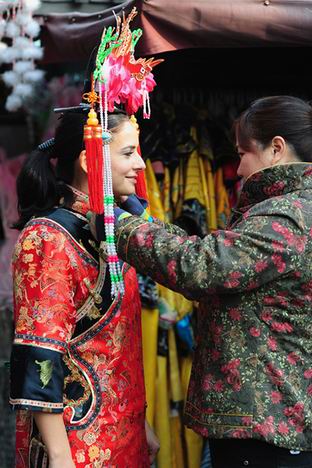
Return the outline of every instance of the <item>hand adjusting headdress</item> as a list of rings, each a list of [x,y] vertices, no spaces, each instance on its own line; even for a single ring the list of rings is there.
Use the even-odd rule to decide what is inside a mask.
[[[150,111],[149,92],[153,90],[156,84],[151,72],[153,67],[164,60],[159,60],[140,58],[135,60],[134,53],[135,46],[142,35],[142,29],[130,30],[130,23],[136,15],[138,10],[134,7],[128,17],[123,16],[123,21],[120,17],[116,17],[116,28],[110,27],[104,29],[95,60],[95,68],[91,77],[91,90],[83,94],[83,98],[92,106],[84,130],[84,135],[88,172],[88,179],[90,210],[98,214],[104,214],[104,220],[108,257],[108,261],[112,287],[112,296],[116,296],[118,291],[123,292],[123,282],[115,245],[114,228],[114,200],[109,143],[112,137],[108,127],[108,112],[113,112],[116,104],[123,105],[128,115],[134,115],[139,108],[143,106],[143,118],[150,118]],[[145,187],[143,170],[139,175],[137,184],[141,189],[139,195],[146,195],[146,191],[142,194],[142,187]],[[99,121],[97,116],[96,109],[99,113]]]

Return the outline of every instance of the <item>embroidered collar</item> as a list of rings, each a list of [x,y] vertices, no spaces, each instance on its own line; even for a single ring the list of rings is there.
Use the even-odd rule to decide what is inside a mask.
[[[301,163],[294,163],[279,165],[264,169],[251,175],[244,184],[242,190],[238,204],[237,209],[244,212],[248,207],[269,198],[281,196],[294,191],[312,189],[312,163],[303,162]]]
[[[73,192],[74,194],[75,200],[72,206],[71,207],[72,210],[85,216],[88,211],[90,210],[89,203],[89,198],[87,194],[83,192],[79,191],[79,190],[72,186],[69,186]]]

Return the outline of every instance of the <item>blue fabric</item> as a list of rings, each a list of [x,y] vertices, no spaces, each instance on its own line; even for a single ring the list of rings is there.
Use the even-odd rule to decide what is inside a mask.
[[[37,346],[14,344],[12,349],[10,366],[11,376],[11,400],[29,400],[38,402],[63,403],[64,368],[63,366],[62,353]],[[45,383],[41,378],[41,366],[44,361],[50,361],[52,366],[52,371],[50,379]],[[28,402],[22,403],[14,404],[14,409],[28,409],[36,411],[48,410],[45,405],[33,406]],[[51,408],[49,411],[60,413],[64,410],[61,408]]]
[[[208,440],[205,440],[204,443],[202,457],[200,468],[212,468],[212,464],[211,460],[209,444]]]
[[[122,219],[130,215],[140,216],[142,218],[150,222],[154,220],[147,211],[148,204],[146,200],[133,194],[128,197],[126,201],[120,204],[120,207],[115,207],[115,215],[117,221]]]
[[[114,208],[114,212],[115,220],[118,221],[126,217],[130,216],[132,215],[123,209],[117,206],[117,207]],[[101,215],[98,215],[97,218],[97,235],[98,233],[98,227],[99,223],[102,223],[103,225],[103,219]],[[102,240],[105,238],[103,237],[99,238],[98,239],[98,240]],[[103,227],[104,229],[104,224]]]
[[[124,202],[120,204],[120,208],[124,209],[123,210],[128,212],[133,215],[141,216],[147,207],[148,205],[146,200],[133,194],[129,196],[128,196],[127,200]]]
[[[186,345],[189,351],[192,352],[194,348],[194,339],[192,326],[190,320],[190,315],[187,315],[177,322],[175,326],[177,331],[178,335],[181,339]]]

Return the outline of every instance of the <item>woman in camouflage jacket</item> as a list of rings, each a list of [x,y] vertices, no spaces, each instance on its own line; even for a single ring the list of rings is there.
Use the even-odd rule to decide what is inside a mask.
[[[201,239],[187,234],[176,226],[153,222],[116,210],[118,218],[116,225],[119,256],[149,277],[199,303],[197,340],[185,411],[185,423],[195,431],[209,438],[214,468],[234,468],[244,466],[267,468],[312,467],[312,215],[312,108],[302,100],[287,95],[257,99],[235,122],[236,145],[241,161],[237,173],[245,179],[239,203],[226,230],[218,230]],[[123,206],[129,211],[133,211],[130,198]]]

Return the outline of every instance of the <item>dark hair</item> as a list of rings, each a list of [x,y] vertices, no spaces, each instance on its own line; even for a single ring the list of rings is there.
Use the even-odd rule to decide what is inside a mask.
[[[287,144],[291,146],[297,158],[301,161],[312,162],[312,109],[310,104],[299,98],[285,95],[286,96],[273,96],[261,98],[252,102],[249,108],[244,111],[234,122],[234,132],[239,144],[243,149],[250,150],[254,141],[262,146],[262,148],[266,148],[275,136],[280,136],[284,138]]]
[[[18,206],[19,220],[11,227],[21,230],[32,216],[37,216],[60,204],[62,198],[62,204],[68,206],[74,201],[74,196],[73,192],[67,184],[71,184],[74,178],[75,162],[84,148],[83,135],[83,128],[87,118],[87,113],[83,112],[66,112],[61,118],[61,120],[55,132],[54,144],[41,145],[28,156],[17,178],[16,185],[18,201]],[[127,115],[124,111],[118,109],[112,113],[108,113],[108,127],[112,132],[116,131],[121,124],[129,119]],[[51,159],[56,159],[56,165],[51,164]]]

